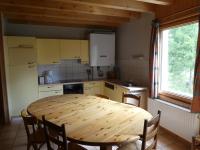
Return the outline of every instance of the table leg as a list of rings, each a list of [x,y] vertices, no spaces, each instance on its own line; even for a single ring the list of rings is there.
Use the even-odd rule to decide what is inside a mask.
[[[100,150],[112,150],[112,146],[100,146]]]

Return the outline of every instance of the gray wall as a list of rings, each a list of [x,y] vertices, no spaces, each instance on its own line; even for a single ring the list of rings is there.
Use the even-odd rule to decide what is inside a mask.
[[[154,16],[150,14],[143,14],[140,19],[133,21],[130,22],[120,27],[117,32],[117,60],[118,66],[120,70],[120,76],[121,80],[129,80],[140,86],[147,86],[148,84],[148,79],[149,73],[148,75],[149,69],[148,71],[149,65],[149,47],[150,43],[151,25],[151,21],[153,20]]]
[[[40,25],[22,24],[16,24],[7,22],[6,25],[5,31],[5,35],[10,35],[27,36],[31,36],[47,38],[60,38],[79,39],[88,39],[88,36],[90,32],[105,32],[110,30],[100,29],[84,28],[66,27],[50,26]]]

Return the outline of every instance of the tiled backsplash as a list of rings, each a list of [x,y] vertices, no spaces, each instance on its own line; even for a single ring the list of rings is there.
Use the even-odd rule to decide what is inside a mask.
[[[92,68],[88,65],[82,64],[76,60],[62,60],[60,64],[44,65],[39,65],[38,68],[38,75],[42,75],[45,71],[51,70],[53,73],[53,81],[68,80],[88,80],[87,69],[91,69]],[[100,68],[102,72],[103,70],[103,75],[104,76],[100,77],[98,75],[97,67],[93,67],[93,75],[94,79],[102,79],[106,78],[106,74],[108,70],[109,71],[113,69],[113,67],[102,67]]]

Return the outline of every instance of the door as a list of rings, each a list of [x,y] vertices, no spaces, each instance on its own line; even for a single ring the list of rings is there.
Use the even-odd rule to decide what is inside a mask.
[[[61,55],[61,59],[80,59],[81,51],[81,41],[79,40],[61,40],[61,49],[60,53]]]
[[[59,63],[60,59],[60,40],[56,39],[37,39],[37,54],[38,64],[55,64]]]
[[[36,64],[32,64],[30,65],[11,66],[9,67],[10,77],[10,96],[12,103],[12,116],[16,116],[20,115],[21,110],[25,108],[32,102],[38,99],[38,90],[37,73]]]
[[[81,40],[81,63],[84,64],[88,64],[89,62],[89,41],[87,40]]]

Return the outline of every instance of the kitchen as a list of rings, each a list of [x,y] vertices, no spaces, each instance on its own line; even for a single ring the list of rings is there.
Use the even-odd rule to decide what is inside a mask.
[[[89,33],[89,40],[55,39],[40,38],[21,36],[5,36],[5,44],[7,48],[5,51],[7,64],[6,68],[8,71],[7,77],[9,85],[8,85],[10,109],[12,116],[18,116],[23,108],[25,108],[32,102],[38,99],[50,96],[69,94],[84,94],[93,95],[100,94],[108,96],[110,99],[114,99],[121,102],[122,94],[124,93],[133,92],[143,96],[141,107],[146,108],[147,94],[146,88],[132,86],[133,83],[128,83],[117,80],[116,76],[117,72],[114,72],[115,58],[115,33],[110,33]],[[100,51],[102,48],[104,51]]]
[[[199,14],[200,2],[195,0],[133,0],[121,1],[103,0],[99,1],[93,0],[52,0],[48,1],[44,0],[1,0],[0,5],[0,93],[0,144],[3,149],[53,149],[48,138],[50,134],[48,125],[58,127],[63,132],[63,136],[59,136],[64,144],[63,149],[100,150],[126,150],[136,149],[139,140],[139,149],[159,149],[187,150],[191,149],[195,150],[200,147],[199,130],[199,115],[200,109],[199,88],[198,67],[199,33]],[[35,144],[29,136],[27,129],[29,117],[40,134],[41,141]],[[149,140],[142,137],[151,135],[151,131],[145,133],[151,124],[155,126],[155,132],[152,136],[153,141],[150,145],[146,144]]]

